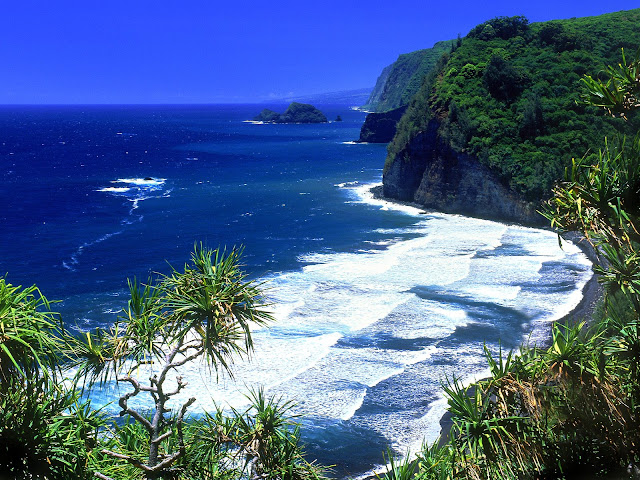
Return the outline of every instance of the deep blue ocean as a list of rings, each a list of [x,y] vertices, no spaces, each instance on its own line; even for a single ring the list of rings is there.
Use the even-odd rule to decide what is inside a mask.
[[[420,210],[373,199],[369,187],[381,182],[386,146],[354,143],[365,115],[344,105],[317,105],[332,120],[338,115],[345,121],[311,125],[265,125],[248,123],[265,105],[219,106],[47,106],[0,107],[1,210],[0,271],[11,284],[38,285],[47,298],[61,300],[55,307],[70,328],[81,330],[108,326],[126,303],[126,278],[170,271],[168,265],[182,266],[197,241],[212,247],[245,245],[244,268],[255,279],[265,280],[277,321],[271,328],[255,331],[256,353],[250,361],[237,361],[235,380],[212,378],[207,369],[193,368],[185,375],[191,384],[184,394],[198,396],[193,412],[211,408],[214,403],[243,407],[248,389],[262,384],[269,393],[298,402],[294,412],[302,414],[303,435],[309,458],[334,466],[334,476],[360,476],[380,464],[387,445],[400,453],[418,450],[423,440],[434,441],[439,433],[439,419],[445,408],[439,384],[448,374],[467,381],[487,371],[482,358],[483,341],[492,349],[514,347],[524,341],[540,342],[548,335],[549,322],[564,315],[579,302],[581,289],[591,274],[589,262],[573,244],[560,249],[552,232]],[[94,393],[94,401],[103,404],[115,400],[116,392],[108,388]],[[266,105],[281,112],[287,105]]]

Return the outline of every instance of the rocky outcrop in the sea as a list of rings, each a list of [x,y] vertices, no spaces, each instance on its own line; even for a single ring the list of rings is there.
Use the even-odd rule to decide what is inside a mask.
[[[258,121],[268,123],[325,123],[328,121],[326,116],[322,112],[312,105],[295,102],[292,102],[283,114],[280,114],[272,110],[267,109],[263,109],[260,114],[253,118],[253,121]]]
[[[405,112],[407,107],[403,106],[394,110],[382,113],[369,113],[366,118],[364,123],[361,128],[359,142],[376,143],[387,143],[391,141],[395,135],[396,131],[397,123]]]
[[[255,121],[266,122],[264,123],[278,122],[281,116],[279,113],[269,109],[263,109],[259,114],[251,120]]]
[[[383,179],[383,192],[385,197],[417,203],[427,208],[449,213],[456,213],[476,217],[534,225],[546,224],[545,219],[536,211],[537,205],[527,201],[513,191],[504,186],[494,172],[469,155],[454,151],[448,143],[441,140],[438,135],[439,123],[434,117],[428,124],[427,129],[414,136],[408,144],[385,168]]]

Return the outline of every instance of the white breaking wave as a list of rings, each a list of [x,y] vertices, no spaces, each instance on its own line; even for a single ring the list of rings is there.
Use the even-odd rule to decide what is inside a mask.
[[[366,429],[382,437],[400,451],[416,451],[425,439],[432,443],[440,432],[439,420],[446,407],[439,382],[452,374],[467,381],[487,373],[482,349],[484,341],[493,349],[503,334],[518,339],[574,308],[581,298],[581,289],[591,275],[590,263],[578,248],[568,242],[562,250],[552,232],[433,212],[425,215],[421,209],[373,198],[369,185],[346,182],[335,185],[344,191],[347,199],[374,208],[396,211],[415,220],[408,228],[404,217],[401,228],[370,231],[365,241],[379,249],[348,252],[311,252],[298,258],[301,267],[296,271],[274,274],[265,279],[276,322],[272,327],[254,331],[255,351],[250,360],[238,360],[233,367],[235,381],[222,375],[219,380],[201,365],[191,365],[183,375],[190,385],[182,394],[199,398],[193,410],[210,410],[214,404],[243,408],[247,403],[244,393],[261,385],[271,394],[296,401],[295,412],[326,422]]]
[[[101,192],[123,193],[125,193],[131,190],[131,188],[129,187],[105,187],[100,189],[96,191]]]
[[[120,221],[120,224],[126,226],[142,221],[144,217],[133,213],[139,208],[139,202],[152,198],[158,198],[167,197],[171,194],[171,190],[163,191],[166,179],[162,178],[146,177],[144,178],[119,178],[110,182],[112,184],[126,184],[129,186],[114,186],[104,187],[96,190],[97,192],[108,193],[117,197],[122,197],[132,203],[127,216]],[[75,271],[81,256],[85,249],[89,248],[110,238],[123,232],[121,229],[116,231],[103,235],[95,240],[83,243],[71,255],[69,260],[61,262],[64,268],[71,271]]]
[[[145,178],[120,178],[111,182],[112,183],[125,183],[133,185],[144,186],[157,186],[161,185],[165,183],[166,179],[158,178],[147,177]]]

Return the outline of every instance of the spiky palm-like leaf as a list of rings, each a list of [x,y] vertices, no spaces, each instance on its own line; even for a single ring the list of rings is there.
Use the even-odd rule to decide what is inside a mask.
[[[604,82],[588,76],[582,79],[587,91],[582,97],[586,104],[602,107],[606,109],[610,115],[626,117],[629,112],[640,107],[640,48],[634,58],[628,62],[622,48],[622,62],[615,67],[609,65],[604,73],[608,78]]]
[[[418,471],[419,459],[412,459],[410,452],[409,452],[402,458],[399,457],[390,450],[392,449],[387,449],[385,461],[387,466],[385,474],[382,477],[376,474],[377,480],[409,480],[413,479]]]
[[[218,250],[213,251],[200,246],[195,247],[191,257],[191,265],[187,264],[182,272],[175,270],[169,275],[163,278],[159,286],[163,299],[163,306],[168,310],[170,318],[169,334],[175,338],[185,338],[189,333],[198,335],[202,340],[205,353],[215,368],[221,368],[231,374],[230,361],[234,356],[248,353],[254,347],[250,327],[264,325],[272,320],[271,314],[267,311],[260,285],[246,277],[240,268],[240,256],[243,249],[235,249],[228,253]]]
[[[12,376],[17,375],[30,379],[32,375],[53,373],[59,360],[58,354],[60,347],[59,337],[62,333],[62,328],[54,313],[50,311],[50,302],[44,297],[36,286],[24,288],[7,283],[5,277],[0,277],[0,388],[8,382]]]

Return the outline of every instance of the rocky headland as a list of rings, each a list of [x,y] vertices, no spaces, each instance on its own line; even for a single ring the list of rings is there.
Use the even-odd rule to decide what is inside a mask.
[[[379,113],[370,113],[366,116],[364,124],[361,128],[360,135],[358,142],[363,143],[389,143],[396,134],[397,124],[408,107],[403,106],[390,111]]]
[[[546,220],[537,211],[538,204],[526,200],[516,192],[504,186],[495,173],[472,156],[457,152],[438,136],[439,122],[434,118],[429,122],[426,130],[415,135],[406,146],[385,169],[383,177],[383,193],[385,197],[417,203],[423,207],[449,213],[456,213],[481,218],[518,223],[535,226],[546,225]]]

